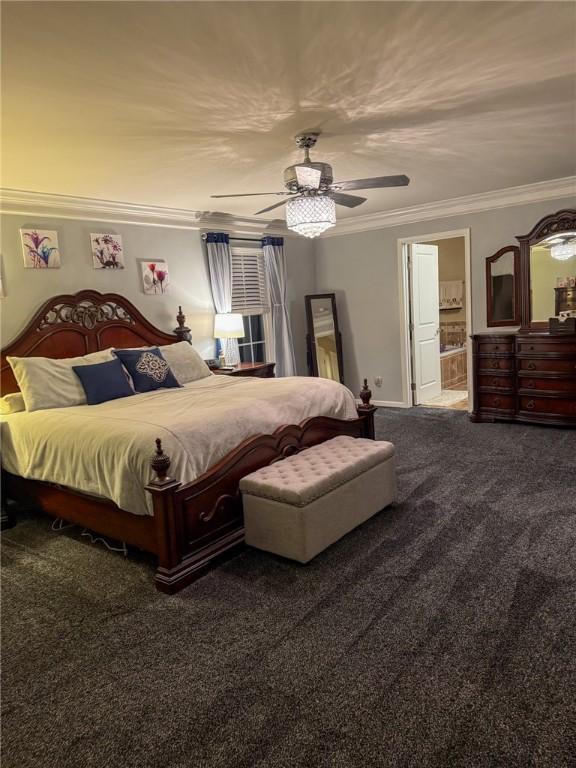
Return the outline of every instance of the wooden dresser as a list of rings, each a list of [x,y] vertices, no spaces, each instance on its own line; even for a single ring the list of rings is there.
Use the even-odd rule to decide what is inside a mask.
[[[550,424],[565,426],[576,426],[576,335],[551,335],[546,332],[520,332],[510,334],[478,334],[473,336],[473,379],[474,401],[471,420],[481,422],[503,420]]]

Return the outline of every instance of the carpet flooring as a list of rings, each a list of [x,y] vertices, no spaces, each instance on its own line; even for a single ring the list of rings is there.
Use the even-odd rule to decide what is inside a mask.
[[[455,768],[562,768],[576,765],[576,616],[576,432],[520,425],[472,425],[464,412],[417,408],[409,411],[386,409],[377,414],[378,435],[397,444],[400,494],[399,504],[376,516],[305,567],[248,549],[175,597],[155,593],[150,562],[133,556],[127,560],[79,537],[78,528],[52,533],[48,517],[29,515],[3,535],[3,707],[2,768]]]

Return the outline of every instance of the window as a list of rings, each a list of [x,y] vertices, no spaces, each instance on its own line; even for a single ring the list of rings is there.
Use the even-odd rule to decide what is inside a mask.
[[[238,248],[233,246],[231,250],[232,264],[232,312],[244,315],[244,322],[245,336],[238,341],[240,361],[249,363],[266,361],[266,327],[269,316],[269,303],[267,286],[264,269],[262,248],[256,247],[246,247]]]
[[[232,312],[247,315],[263,314],[269,310],[269,301],[264,269],[262,248],[241,248],[231,247],[232,267]]]
[[[241,362],[246,362],[250,363],[259,362],[266,362],[266,352],[264,328],[263,315],[244,315],[244,320],[245,336],[238,340],[240,358]]]

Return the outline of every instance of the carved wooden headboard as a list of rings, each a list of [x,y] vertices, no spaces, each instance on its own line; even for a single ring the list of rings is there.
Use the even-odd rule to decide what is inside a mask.
[[[38,311],[19,336],[9,345],[1,351],[0,373],[2,394],[19,391],[12,371],[6,360],[6,356],[64,358],[78,356],[110,347],[124,348],[151,345],[163,345],[185,340],[191,341],[189,330],[184,326],[185,318],[180,309],[177,319],[178,327],[174,334],[163,332],[151,324],[126,298],[114,293],[103,294],[94,290],[84,290],[74,294],[56,296],[46,302]]]

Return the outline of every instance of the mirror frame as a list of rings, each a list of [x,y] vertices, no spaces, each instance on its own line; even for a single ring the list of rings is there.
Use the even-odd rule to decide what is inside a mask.
[[[520,246],[521,292],[521,331],[547,331],[549,326],[548,321],[532,322],[531,315],[531,299],[530,250],[531,246],[552,235],[576,230],[576,209],[563,209],[540,220],[527,235],[517,236]]]
[[[515,245],[509,245],[500,249],[491,256],[486,258],[486,262],[485,266],[486,272],[487,325],[487,327],[496,327],[519,326],[521,321],[520,270],[520,248]],[[492,282],[491,265],[507,252],[512,252],[514,255],[514,265],[513,269],[514,283],[514,315],[512,319],[500,321],[493,320],[493,301]]]
[[[307,357],[309,376],[318,377],[318,365],[316,352],[312,311],[312,305],[311,303],[313,299],[330,299],[334,324],[336,347],[339,371],[339,379],[341,384],[344,384],[342,343],[341,334],[339,328],[335,293],[326,293],[322,294],[313,294],[305,296],[305,302],[307,325],[306,343],[307,345]]]

